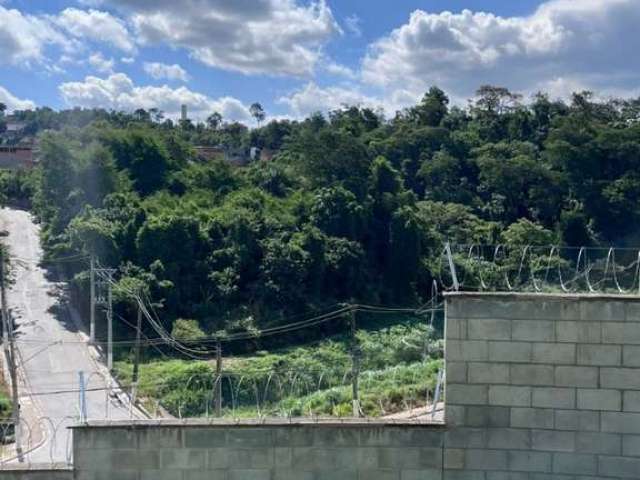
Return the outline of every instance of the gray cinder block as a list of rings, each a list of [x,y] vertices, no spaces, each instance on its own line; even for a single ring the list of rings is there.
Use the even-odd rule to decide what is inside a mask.
[[[576,390],[572,388],[542,387],[533,388],[532,397],[532,406],[542,408],[558,408],[562,409],[575,408],[576,402]]]
[[[590,475],[597,474],[597,458],[595,455],[570,453],[553,453],[553,472],[559,473],[585,475]]]
[[[511,364],[510,379],[512,384],[517,385],[554,386],[554,367],[550,365],[531,365]]]
[[[594,388],[598,386],[598,369],[595,367],[583,367],[559,366],[555,368],[555,386],[574,387],[583,387],[587,388],[592,387]]]
[[[529,451],[509,451],[508,455],[509,469],[514,471],[537,472],[550,472],[552,465],[552,458],[550,453]]]
[[[616,345],[578,345],[577,350],[577,363],[580,365],[607,366],[615,366],[620,365],[622,360],[621,347]]]
[[[529,428],[552,429],[554,422],[554,411],[550,409],[530,408],[512,408],[511,413],[510,426],[514,428]]]
[[[532,344],[524,342],[489,342],[489,361],[496,362],[530,362],[532,357]]]
[[[468,364],[468,379],[469,383],[492,384],[509,384],[509,364],[493,363],[472,363],[474,362]]]
[[[577,405],[578,409],[582,410],[621,411],[621,392],[616,390],[598,389],[577,389]]]
[[[599,474],[612,477],[636,479],[640,477],[640,458],[618,457],[613,457],[601,456],[599,460]]]
[[[541,342],[552,342],[555,338],[555,327],[554,322],[545,320],[514,320],[512,326],[512,339],[516,341]]]
[[[468,338],[474,340],[509,340],[511,337],[511,330],[512,320],[495,319],[470,319],[468,322]]]
[[[576,347],[574,344],[564,343],[535,343],[533,346],[533,354],[532,359],[533,363],[541,363],[557,365],[562,364],[576,364]]]
[[[529,407],[531,406],[531,395],[532,397],[531,387],[525,386],[514,386],[492,385],[489,388],[489,405],[506,406]]]
[[[562,410],[555,410],[555,429],[560,430],[587,431],[600,431],[600,412],[594,411]]]

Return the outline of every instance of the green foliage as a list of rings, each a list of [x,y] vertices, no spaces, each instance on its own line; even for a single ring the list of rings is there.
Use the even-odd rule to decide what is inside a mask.
[[[574,245],[629,244],[640,236],[640,130],[637,99],[598,101],[588,92],[578,92],[568,104],[538,93],[528,105],[518,94],[497,86],[482,86],[468,108],[450,106],[446,93],[433,86],[417,104],[387,119],[371,109],[349,106],[300,121],[273,120],[253,130],[212,113],[207,123],[174,124],[158,111],[138,109],[132,114],[99,110],[73,110],[58,112],[46,108],[16,113],[31,135],[39,134],[40,165],[30,173],[0,173],[0,200],[29,203],[42,225],[43,244],[48,257],[92,252],[101,263],[118,269],[122,282],[115,313],[129,317],[135,313],[126,286],[141,288],[157,308],[158,318],[169,332],[179,318],[195,319],[204,332],[233,332],[279,325],[328,305],[344,302],[419,305],[430,297],[432,280],[440,275],[442,242],[523,245],[557,244]],[[214,145],[244,153],[254,146],[273,153],[273,159],[238,167],[222,160],[204,161],[196,157],[193,146]],[[493,265],[466,265],[468,269],[483,268],[499,277],[505,269],[519,269],[520,261],[506,248],[505,258]],[[86,266],[66,265],[80,289],[86,288]],[[299,334],[309,340],[317,339],[317,329]],[[258,103],[253,110],[259,123],[264,121]],[[116,334],[126,337],[134,332],[123,327]]]
[[[206,336],[205,332],[201,329],[197,320],[189,319],[177,319],[173,324],[173,328],[171,332],[172,337],[184,341],[199,340]]]
[[[526,219],[521,219],[508,227],[501,235],[502,240],[509,245],[520,246],[532,245],[539,246],[557,245],[557,239],[553,233],[542,226]]]
[[[351,415],[351,390],[349,374],[351,370],[350,342],[346,336],[337,336],[331,339],[303,346],[268,352],[258,352],[253,356],[230,357],[224,359],[223,402],[225,414],[231,416],[254,416],[258,413],[277,415],[304,415],[309,414],[345,416]],[[427,390],[433,391],[438,370],[441,366],[441,345],[434,339],[433,330],[416,319],[406,320],[404,324],[370,330],[359,330],[357,336],[362,353],[360,382],[363,410],[369,415],[377,416],[404,410],[409,402],[414,402],[416,406],[423,405]],[[152,410],[157,402],[176,416],[203,415],[211,413],[214,372],[211,365],[203,362],[168,360],[142,364],[140,371],[140,394],[147,399],[147,404]],[[119,361],[115,367],[122,382],[127,383],[131,380],[132,365]],[[194,328],[193,321],[178,320],[182,328],[187,323]]]

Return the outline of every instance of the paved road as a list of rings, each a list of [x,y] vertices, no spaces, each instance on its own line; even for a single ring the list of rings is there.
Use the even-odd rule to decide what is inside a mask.
[[[105,419],[109,410],[109,419],[124,420],[130,418],[131,410],[114,396],[108,397],[106,388],[108,375],[94,348],[88,346],[86,334],[76,327],[80,322],[75,322],[61,299],[65,287],[47,278],[47,272],[38,265],[42,252],[39,241],[39,229],[28,212],[5,208],[0,210],[0,227],[10,232],[7,241],[11,254],[15,259],[12,269],[15,282],[8,293],[8,302],[11,313],[16,323],[21,411],[29,426],[22,426],[26,437],[31,436],[31,446],[40,445],[26,457],[33,463],[65,462],[70,444],[66,427],[77,422],[79,414],[79,371],[85,372],[89,389],[100,389],[87,392],[87,413],[89,419]]]

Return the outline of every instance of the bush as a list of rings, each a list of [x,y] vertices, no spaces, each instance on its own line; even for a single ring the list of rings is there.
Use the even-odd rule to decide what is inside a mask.
[[[206,336],[205,332],[201,329],[197,320],[189,319],[178,319],[173,323],[172,336],[176,339],[184,341],[189,341],[202,339]]]

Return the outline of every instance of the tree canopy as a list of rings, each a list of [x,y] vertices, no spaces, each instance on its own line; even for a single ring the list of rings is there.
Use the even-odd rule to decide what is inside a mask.
[[[175,124],[160,112],[139,110],[131,114],[98,110],[54,111],[48,108],[14,113],[27,124],[27,131],[40,133],[40,162],[29,178],[1,178],[4,196],[28,195],[42,226],[47,255],[87,252],[145,284],[167,326],[188,334],[272,325],[313,308],[354,300],[395,305],[416,305],[429,297],[441,243],[555,243],[577,245],[628,245],[639,239],[640,202],[640,99],[599,100],[589,92],[576,93],[570,102],[556,101],[541,93],[528,100],[502,87],[483,86],[467,108],[452,106],[446,93],[433,86],[416,105],[387,118],[371,109],[348,105],[327,115],[315,114],[303,120],[272,120],[256,129],[225,120],[214,111],[204,123]],[[244,167],[233,167],[220,159],[202,160],[194,155],[194,145],[218,145],[247,150],[254,145],[277,153],[271,161],[257,161]],[[256,103],[250,111],[259,124],[265,120],[263,107]],[[83,266],[72,271],[81,279]]]

